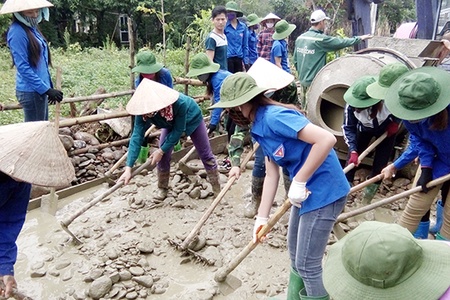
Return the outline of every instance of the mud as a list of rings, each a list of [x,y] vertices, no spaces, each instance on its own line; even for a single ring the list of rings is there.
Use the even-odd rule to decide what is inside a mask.
[[[209,266],[175,249],[167,240],[172,239],[181,243],[201,217],[214,198],[200,199],[185,198],[180,201],[174,198],[160,203],[153,201],[152,195],[156,188],[156,177],[154,173],[136,176],[129,185],[119,190],[75,220],[68,228],[83,241],[83,245],[74,245],[66,232],[61,229],[59,221],[64,215],[69,214],[106,189],[106,185],[94,188],[60,201],[57,216],[51,216],[38,209],[29,212],[23,229],[18,239],[19,253],[15,269],[20,292],[36,299],[133,299],[267,299],[272,296],[283,294],[288,286],[289,260],[286,244],[288,213],[273,229],[267,242],[257,247],[228,277],[225,283],[216,283],[213,278],[217,269],[226,264],[241,251],[250,240],[254,221],[243,217],[243,195],[249,192],[251,170],[247,170],[230,190],[200,231],[201,245],[197,247],[199,255],[215,262],[215,266]],[[353,229],[361,221],[374,219],[390,223],[395,221],[405,204],[396,204],[348,220],[343,226],[346,231]],[[359,207],[360,193],[355,193],[348,201],[347,210]],[[284,199],[284,189],[280,182],[276,201],[280,206]],[[387,189],[383,190],[375,197],[380,198],[394,191]],[[329,244],[338,239],[332,234]],[[223,183],[228,179],[223,175]]]

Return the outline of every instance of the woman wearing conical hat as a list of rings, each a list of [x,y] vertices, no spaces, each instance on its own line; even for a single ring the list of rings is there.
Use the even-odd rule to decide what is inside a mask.
[[[17,257],[17,248],[16,241],[24,222],[28,204],[30,198],[31,184],[49,187],[67,187],[75,177],[75,172],[72,164],[60,140],[52,123],[45,121],[14,124],[0,126],[0,144],[3,148],[0,152],[0,278],[6,287],[4,291],[0,286],[0,298],[12,296],[13,289],[17,286],[14,276],[14,267]]]
[[[51,59],[49,47],[45,38],[38,28],[38,23],[44,19],[49,20],[49,7],[54,5],[45,0],[7,0],[0,10],[0,14],[13,13],[13,19],[12,23],[8,30],[7,41],[12,56],[13,64],[17,68],[16,79],[16,97],[23,108],[25,121],[39,121],[48,119],[48,103],[54,103],[63,99],[63,92],[53,88],[53,84],[50,76],[49,67],[51,64]]]
[[[131,170],[138,156],[146,130],[153,124],[162,129],[160,137],[160,147],[149,156],[153,165],[157,163],[158,177],[158,189],[153,198],[160,200],[165,199],[168,193],[169,183],[171,152],[183,133],[190,137],[204,166],[215,194],[220,193],[219,175],[216,160],[212,152],[201,110],[197,103],[190,97],[157,82],[144,78],[139,85],[126,107],[129,113],[136,116],[133,131],[129,145],[127,161],[127,165],[124,172],[118,180],[128,184],[131,178]]]

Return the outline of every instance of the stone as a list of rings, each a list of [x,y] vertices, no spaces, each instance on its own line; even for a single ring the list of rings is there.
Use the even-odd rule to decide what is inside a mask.
[[[46,275],[46,270],[42,268],[42,269],[35,270],[31,272],[30,277],[33,278],[38,278],[42,277]]]
[[[101,277],[95,280],[91,284],[89,290],[89,296],[93,298],[94,299],[99,299],[107,294],[110,290],[112,286],[112,282],[110,278],[106,276],[101,276]]]
[[[146,272],[140,267],[131,267],[129,270],[132,275],[136,276],[140,276],[144,274]]]
[[[155,246],[155,244],[153,242],[149,241],[144,241],[146,242],[142,242],[137,245],[137,249],[142,253],[153,253]]]
[[[153,277],[150,275],[144,275],[146,276],[142,276],[134,277],[133,280],[138,283],[138,284],[147,288],[151,288],[153,285]]]
[[[74,140],[71,136],[67,135],[59,135],[59,137],[66,151],[69,151],[74,145]]]

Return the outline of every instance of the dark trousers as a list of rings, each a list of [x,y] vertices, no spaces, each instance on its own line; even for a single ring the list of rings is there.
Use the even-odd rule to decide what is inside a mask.
[[[375,154],[374,156],[372,169],[370,177],[373,177],[380,174],[381,170],[386,166],[392,153],[395,141],[395,135],[385,138],[375,149]],[[384,131],[376,134],[368,132],[357,132],[357,151],[359,155],[366,150],[369,145],[371,140],[373,137],[377,138],[382,135]],[[353,182],[356,169],[355,167],[346,174],[347,180],[351,183]]]
[[[243,62],[242,58],[236,57],[231,57],[227,59],[228,67],[228,71],[232,73],[241,72],[243,72],[244,71],[243,66]]]

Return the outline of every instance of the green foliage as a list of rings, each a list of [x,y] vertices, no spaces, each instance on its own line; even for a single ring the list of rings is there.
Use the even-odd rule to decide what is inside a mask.
[[[211,14],[212,8],[207,10],[201,10],[199,15],[197,14],[194,15],[194,19],[189,25],[186,30],[186,35],[190,38],[190,42],[191,50],[195,53],[203,50],[206,39],[213,28],[213,25],[211,21]]]
[[[379,11],[380,21],[387,21],[389,25],[391,33],[394,33],[398,25],[404,22],[416,20],[415,1],[413,0],[392,0],[390,1],[385,1],[380,5],[378,5]]]

